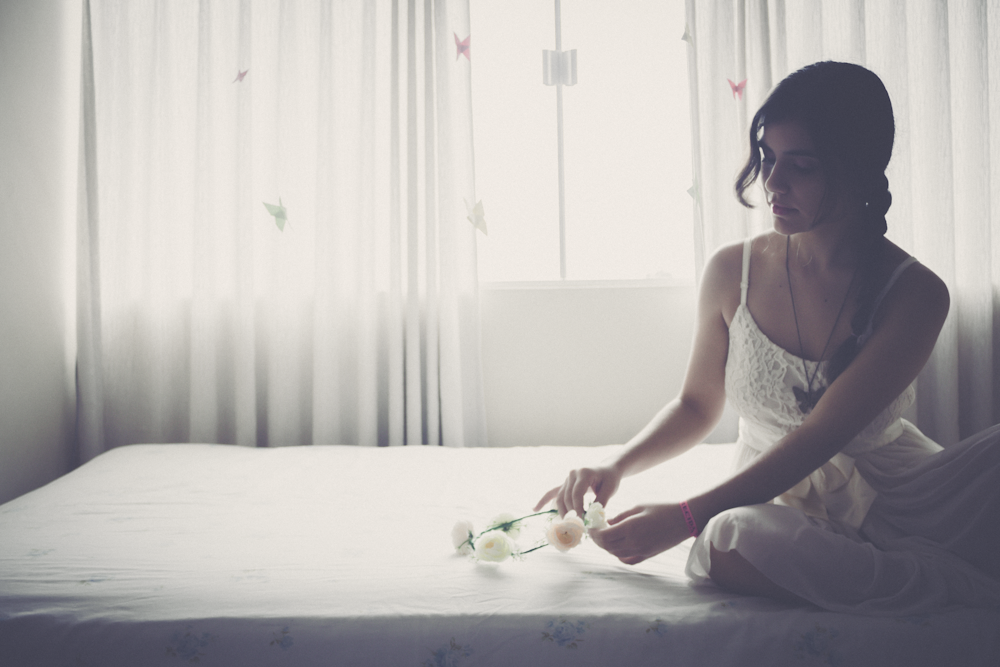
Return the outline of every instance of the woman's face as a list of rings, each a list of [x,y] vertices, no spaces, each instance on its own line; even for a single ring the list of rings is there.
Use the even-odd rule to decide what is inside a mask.
[[[817,224],[826,187],[826,178],[812,140],[803,126],[794,121],[765,124],[760,138],[761,162],[761,178],[765,194],[773,216],[775,230],[785,235],[811,230]]]

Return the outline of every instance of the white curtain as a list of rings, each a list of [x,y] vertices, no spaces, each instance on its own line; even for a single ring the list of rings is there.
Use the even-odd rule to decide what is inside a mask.
[[[889,237],[940,275],[948,284],[952,298],[951,312],[932,357],[918,381],[917,422],[930,436],[947,445],[1000,421],[1000,3],[972,0],[686,0],[694,127],[697,267],[717,246],[769,228],[762,208],[747,212],[733,197],[733,177],[746,156],[748,123],[773,86],[797,68],[823,59],[863,64],[881,76],[893,101],[897,130],[893,157],[887,172],[894,201],[888,215]],[[745,82],[741,100],[729,84]]]
[[[486,440],[479,348],[475,229],[466,217],[475,201],[470,104],[470,58],[457,52],[455,36],[469,37],[468,0],[91,0],[85,5],[79,224],[79,442],[82,461],[112,447],[139,442],[212,442],[256,446],[319,444],[403,444],[484,445]],[[285,208],[275,216],[264,203]]]

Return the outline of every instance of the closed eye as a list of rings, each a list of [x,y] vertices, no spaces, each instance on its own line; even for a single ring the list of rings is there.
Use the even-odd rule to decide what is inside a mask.
[[[818,167],[818,161],[811,159],[803,159],[793,161],[793,167],[799,174],[809,174],[814,172]]]

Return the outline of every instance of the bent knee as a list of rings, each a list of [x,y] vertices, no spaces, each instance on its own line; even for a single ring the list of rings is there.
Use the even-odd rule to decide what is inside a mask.
[[[710,567],[709,576],[720,587],[740,594],[765,597],[796,603],[806,603],[807,601],[773,582],[748,561],[735,549],[720,551],[710,543]]]

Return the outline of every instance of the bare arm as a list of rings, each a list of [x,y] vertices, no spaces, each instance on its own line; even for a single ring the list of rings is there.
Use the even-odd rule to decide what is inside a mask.
[[[884,311],[879,327],[851,365],[832,384],[801,426],[759,457],[749,466],[722,484],[690,500],[689,504],[698,524],[703,527],[711,517],[730,508],[768,501],[786,491],[832,458],[883,411],[916,377],[928,360],[949,310],[949,297],[946,286],[937,276],[922,266],[914,266],[904,275],[883,305]]]
[[[554,499],[561,515],[575,509],[582,517],[584,494],[592,489],[603,505],[616,490],[621,478],[640,472],[686,451],[702,440],[719,421],[725,402],[725,365],[728,352],[728,326],[723,314],[725,304],[739,301],[740,268],[742,263],[742,243],[722,249],[713,256],[706,267],[699,294],[697,321],[692,351],[682,389],[678,397],[669,403],[630,441],[618,457],[596,468],[583,468],[571,471],[563,485],[547,492],[536,506],[536,511]]]
[[[624,451],[612,464],[624,476],[635,474],[680,454],[702,441],[720,419],[725,403],[725,366],[728,355],[729,333],[724,313],[726,302],[739,299],[740,268],[742,263],[742,243],[722,249],[712,257],[706,267],[699,295],[697,318],[693,346],[681,392],[655,416],[653,420],[632,439]]]
[[[948,292],[943,282],[929,270],[916,266],[906,272],[883,303],[881,321],[874,334],[854,361],[831,385],[802,425],[737,474],[712,489],[689,500],[689,505],[698,526],[704,527],[712,517],[730,508],[766,502],[786,491],[828,461],[854,438],[912,382],[929,358],[949,308]],[[609,529],[590,533],[596,542],[624,562],[634,564],[672,547],[685,539],[689,534],[678,504],[641,505],[611,519]]]

